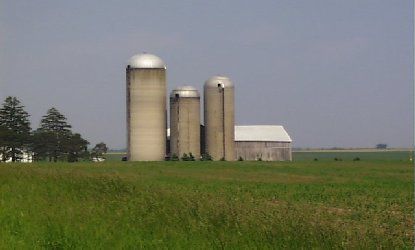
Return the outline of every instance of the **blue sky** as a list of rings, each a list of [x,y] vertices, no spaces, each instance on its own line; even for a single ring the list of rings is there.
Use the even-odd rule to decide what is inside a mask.
[[[371,147],[378,143],[386,143],[393,147],[409,147],[413,140],[413,1],[354,0],[252,1],[78,1],[63,1],[41,0],[35,1],[3,0],[0,4],[0,100],[10,95],[17,96],[31,115],[32,127],[36,128],[48,108],[55,106],[66,116],[74,131],[79,132],[92,143],[103,141],[113,148],[124,148],[126,142],[125,119],[125,64],[132,55],[144,51],[161,56],[167,65],[169,91],[179,85],[192,85],[201,90],[205,80],[216,74],[224,74],[232,79],[236,88],[236,124],[283,124],[298,147]]]

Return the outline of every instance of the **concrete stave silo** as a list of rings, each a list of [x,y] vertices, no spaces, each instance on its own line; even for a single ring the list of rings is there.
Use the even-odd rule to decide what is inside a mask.
[[[166,111],[166,66],[160,58],[154,55],[145,53],[143,54],[138,54],[132,57],[129,62],[126,69],[127,97],[127,156],[128,160],[133,161],[159,161],[164,160],[166,147],[166,126],[167,122]]]
[[[171,156],[175,155],[181,158],[184,153],[188,154],[192,153],[196,160],[200,158],[200,94],[194,87],[188,86],[183,86],[175,89],[171,92],[170,99],[170,154]]]
[[[228,77],[222,76],[213,76],[205,82],[204,89],[204,113],[205,135],[205,151],[215,160],[219,160],[224,159],[228,161],[235,161],[234,135],[234,85]]]

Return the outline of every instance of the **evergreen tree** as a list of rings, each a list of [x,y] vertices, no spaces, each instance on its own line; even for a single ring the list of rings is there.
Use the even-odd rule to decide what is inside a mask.
[[[22,158],[24,150],[28,149],[30,141],[30,131],[31,131],[29,119],[29,115],[24,109],[24,107],[16,97],[9,96],[5,100],[0,110],[0,152],[2,155],[2,162],[11,157],[12,162],[16,162]]]
[[[59,112],[56,108],[52,108],[48,110],[46,115],[42,117],[40,127],[37,132],[37,136],[35,136],[35,140],[39,139],[40,141],[35,141],[36,146],[41,146],[41,141],[44,141],[46,143],[43,148],[36,147],[41,151],[34,152],[36,153],[40,153],[48,157],[50,162],[51,161],[57,162],[56,161],[63,158],[67,152],[68,142],[71,139],[72,133],[70,129],[71,127],[67,122],[66,117]]]

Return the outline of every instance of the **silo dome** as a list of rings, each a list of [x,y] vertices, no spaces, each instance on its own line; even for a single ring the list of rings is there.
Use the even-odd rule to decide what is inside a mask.
[[[140,53],[142,54],[137,54],[131,57],[127,65],[131,68],[145,68],[152,69],[150,68],[162,69],[166,69],[166,65],[165,64],[161,58],[155,55],[146,53]]]
[[[191,98],[192,97],[200,97],[199,91],[195,88],[191,86],[181,86],[179,87],[178,87],[173,90],[172,91],[170,95],[171,98],[180,97],[180,98],[187,97]]]
[[[228,77],[224,76],[214,76],[210,78],[205,82],[205,87],[218,87],[219,85],[219,83],[222,87],[226,88],[230,87],[230,88],[234,87],[234,86],[232,82]]]

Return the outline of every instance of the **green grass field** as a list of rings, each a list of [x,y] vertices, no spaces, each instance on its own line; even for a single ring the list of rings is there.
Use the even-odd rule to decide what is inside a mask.
[[[314,157],[292,162],[159,162],[137,163],[115,161],[102,163],[76,163],[0,164],[0,249],[19,248],[95,248],[190,248],[194,249],[225,248],[353,248],[413,249],[413,201],[414,194],[412,163],[401,159],[390,160],[370,159],[354,162],[346,158],[342,161],[325,160],[313,161]]]

